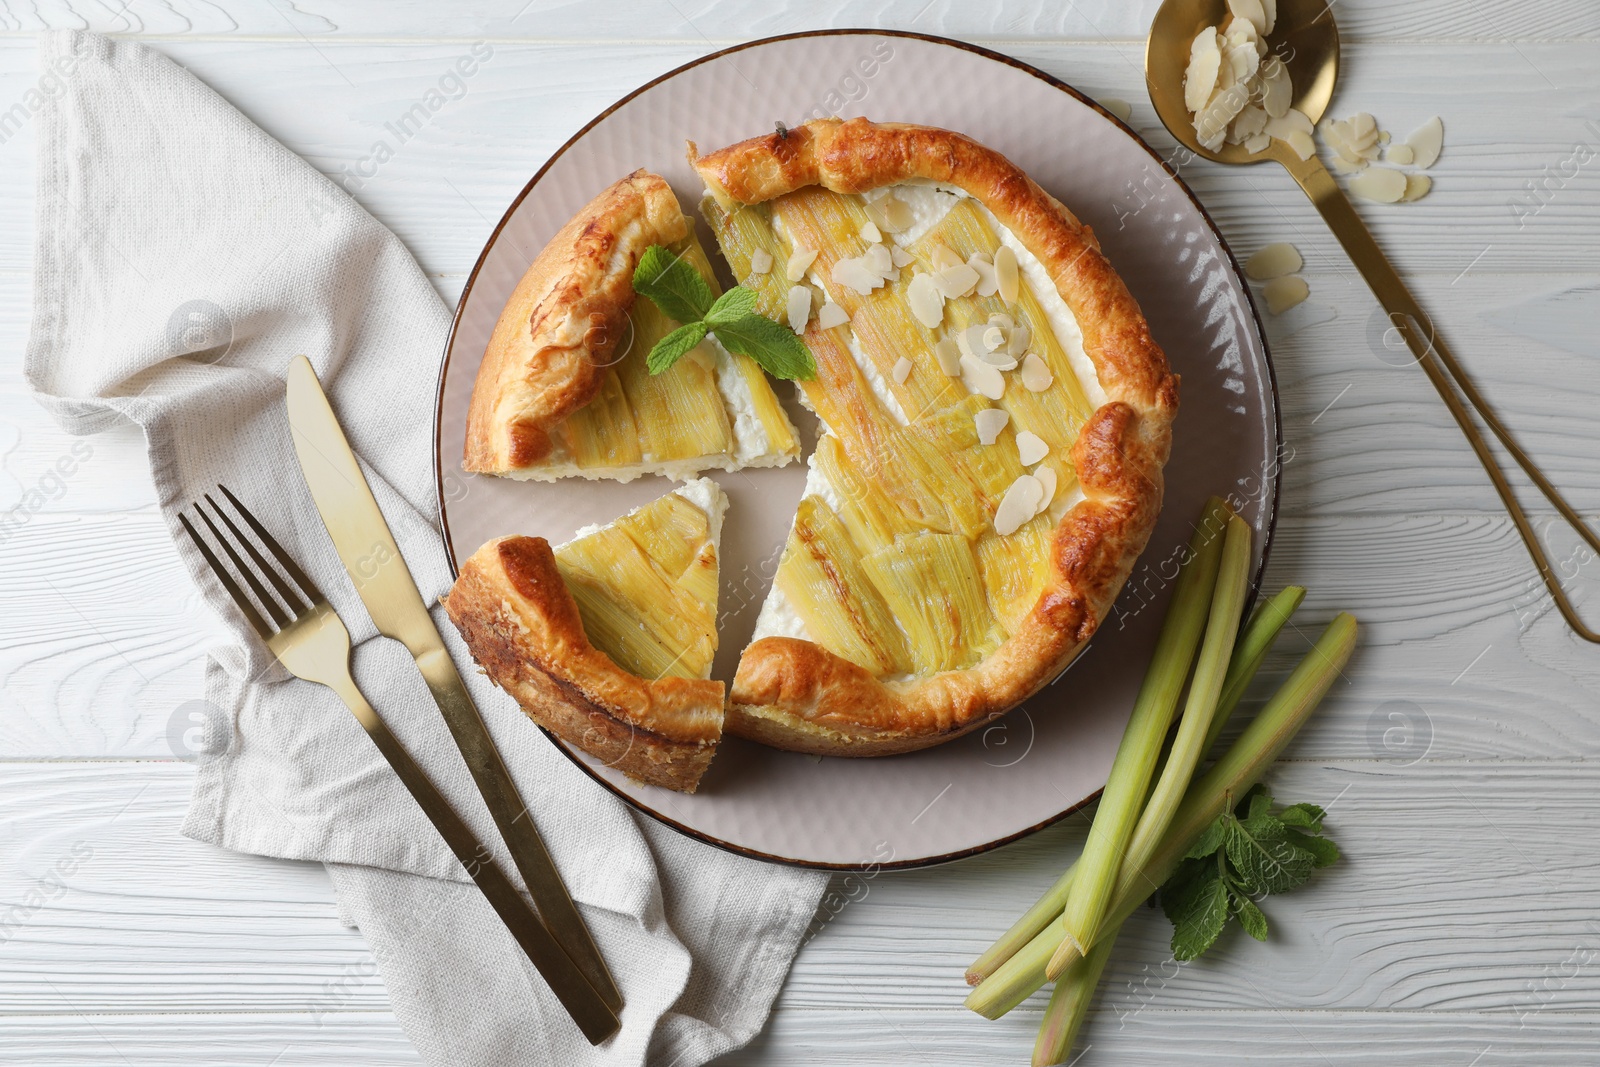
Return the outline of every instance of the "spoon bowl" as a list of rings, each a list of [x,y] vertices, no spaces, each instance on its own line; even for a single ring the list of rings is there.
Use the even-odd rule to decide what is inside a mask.
[[[1158,9],[1148,37],[1145,58],[1145,72],[1149,96],[1162,123],[1182,144],[1202,158],[1229,164],[1252,164],[1273,160],[1287,163],[1282,154],[1291,152],[1283,142],[1274,139],[1266,150],[1252,154],[1241,144],[1224,144],[1215,152],[1201,146],[1184,95],[1185,75],[1194,38],[1205,28],[1221,24],[1230,13],[1225,0],[1168,0]],[[1315,124],[1325,113],[1333,94],[1339,68],[1340,40],[1330,5],[1323,0],[1278,0],[1278,16],[1268,40],[1268,54],[1277,56],[1287,67],[1294,90],[1292,107],[1302,112]]]
[[[1538,536],[1467,408],[1468,403],[1567,523],[1596,551],[1600,553],[1600,534],[1570,505],[1515,440],[1470,379],[1372,237],[1361,218],[1315,153],[1306,159],[1276,137],[1262,151],[1252,153],[1239,144],[1224,144],[1214,151],[1201,146],[1183,91],[1193,41],[1205,28],[1219,26],[1230,13],[1226,0],[1164,0],[1154,19],[1146,47],[1146,79],[1151,101],[1162,122],[1177,140],[1201,158],[1225,164],[1254,164],[1270,160],[1282,164],[1310,199],[1388,314],[1391,328],[1401,336],[1473,448],[1519,532],[1559,611],[1577,636],[1600,644],[1600,633],[1584,624],[1567,596]],[[1327,111],[1338,75],[1340,44],[1329,0],[1277,0],[1274,27],[1266,37],[1268,50],[1285,64],[1291,78],[1293,106],[1315,124]]]

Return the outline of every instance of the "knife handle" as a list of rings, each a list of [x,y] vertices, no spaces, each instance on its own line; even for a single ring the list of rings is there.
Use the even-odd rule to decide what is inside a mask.
[[[551,989],[592,1045],[600,1044],[620,1029],[620,1021],[496,864],[486,846],[479,842],[345,673],[343,679],[330,679],[326,684],[339,695],[466,870]]]
[[[546,847],[485,724],[447,652],[440,646],[413,656],[528,889],[553,936],[578,967],[593,988],[614,1012],[622,1010],[622,998]]]

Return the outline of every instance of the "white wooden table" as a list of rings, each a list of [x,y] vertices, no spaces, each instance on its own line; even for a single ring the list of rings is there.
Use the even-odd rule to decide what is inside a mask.
[[[1290,449],[1269,585],[1308,584],[1307,621],[1349,608],[1367,627],[1347,679],[1269,778],[1281,798],[1322,802],[1347,858],[1303,892],[1267,903],[1274,939],[1263,947],[1231,934],[1215,957],[1180,968],[1170,962],[1160,913],[1138,915],[1120,941],[1086,1038],[1086,1063],[1469,1064],[1595,1062],[1600,1051],[1600,782],[1600,650],[1571,638],[1547,602],[1509,520],[1421,372],[1386,362],[1374,303],[1291,180],[1274,168],[1228,171],[1199,162],[1185,173],[1240,255],[1282,239],[1304,250],[1313,301],[1335,317],[1297,331],[1269,322]],[[34,1064],[415,1063],[359,935],[340,926],[322,868],[220,852],[177,835],[192,775],[167,741],[175,710],[198,694],[205,639],[194,596],[159,523],[136,434],[115,431],[78,442],[58,431],[29,399],[20,374],[31,283],[32,129],[0,126],[0,760],[0,1062]],[[139,37],[190,68],[276,137],[334,177],[369,153],[377,134],[478,39],[494,49],[467,91],[360,187],[356,199],[399,234],[452,303],[491,224],[534,169],[578,127],[624,92],[706,51],[754,36],[828,26],[870,25],[947,34],[1009,52],[1092,93],[1134,101],[1133,124],[1160,148],[1171,146],[1142,93],[1142,37],[1154,0],[984,4],[929,0],[793,5],[655,0],[475,3],[476,15],[417,0],[137,0],[119,17],[118,2],[0,3],[0,113],[38,81],[32,33],[43,26],[82,26]],[[1401,137],[1436,112],[1448,131],[1432,195],[1416,205],[1363,206],[1363,214],[1522,440],[1586,514],[1600,513],[1600,5],[1587,0],[1501,5],[1491,0],[1347,0],[1336,7],[1346,46],[1337,114],[1369,109]],[[1026,1063],[1042,1001],[993,1024],[962,1010],[961,970],[1072,858],[1083,836],[1078,820],[996,854],[938,869],[835,884],[852,901],[802,952],[765,1034],[725,1063]],[[1548,537],[1592,623],[1600,616],[1600,566],[1558,525]]]

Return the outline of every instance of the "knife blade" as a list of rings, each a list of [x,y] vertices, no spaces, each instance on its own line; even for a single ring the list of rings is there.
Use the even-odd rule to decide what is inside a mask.
[[[287,408],[295,449],[314,502],[350,578],[379,632],[402,643],[409,650],[433,697],[549,930],[613,1013],[621,1010],[623,1001],[544,844],[477,709],[458,674],[310,362],[303,355],[292,359],[287,374]]]

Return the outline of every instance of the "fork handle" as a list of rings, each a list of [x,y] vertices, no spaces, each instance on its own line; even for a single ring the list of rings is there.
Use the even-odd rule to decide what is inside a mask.
[[[1303,162],[1289,153],[1281,161],[1304,190],[1371,289],[1468,440],[1515,525],[1559,611],[1576,634],[1590,642],[1600,643],[1600,634],[1586,626],[1569,599],[1532,526],[1481,432],[1458,396],[1457,389],[1561,516],[1595,551],[1600,552],[1600,538],[1519,445],[1472,382],[1378,246],[1353,206],[1340,190],[1332,176],[1316,157]]]
[[[619,1019],[552,936],[546,926],[494,862],[490,850],[476,838],[348,677],[327,682],[352,712],[534,965],[591,1044],[598,1045],[620,1029]]]

